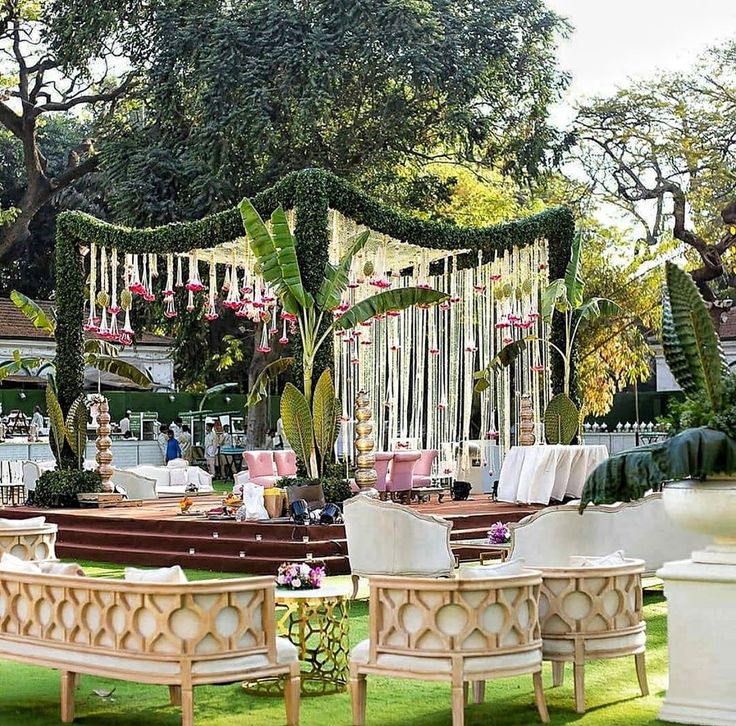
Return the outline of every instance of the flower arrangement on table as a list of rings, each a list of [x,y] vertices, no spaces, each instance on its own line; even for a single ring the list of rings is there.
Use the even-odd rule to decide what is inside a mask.
[[[184,514],[188,513],[190,509],[193,504],[193,498],[186,496],[180,500],[179,505],[181,513]]]
[[[504,523],[499,521],[491,525],[488,534],[488,540],[490,544],[508,544],[511,540],[511,533],[509,527]]]
[[[278,569],[276,579],[276,584],[281,588],[294,590],[301,589],[318,589],[321,585],[322,581],[325,576],[325,569],[321,566],[311,566],[305,563],[283,563]]]

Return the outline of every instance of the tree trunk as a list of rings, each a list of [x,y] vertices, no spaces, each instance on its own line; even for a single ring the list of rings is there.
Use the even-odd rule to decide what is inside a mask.
[[[268,421],[268,397],[259,403],[247,409],[246,434],[246,445],[248,449],[261,449],[267,447]],[[269,361],[266,354],[255,350],[248,371],[248,392],[252,390],[257,378]],[[259,344],[259,337],[256,333],[254,337],[254,345],[256,349]]]

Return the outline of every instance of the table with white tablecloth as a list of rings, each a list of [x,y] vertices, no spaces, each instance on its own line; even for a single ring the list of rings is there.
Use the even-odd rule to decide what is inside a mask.
[[[506,453],[501,470],[498,489],[498,500],[509,502],[547,504],[552,500],[561,501],[566,497],[580,498],[587,477],[594,468],[608,457],[607,447],[600,445],[537,445],[513,447]]]

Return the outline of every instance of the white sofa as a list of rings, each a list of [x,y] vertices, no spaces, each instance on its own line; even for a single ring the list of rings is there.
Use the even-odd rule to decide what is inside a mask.
[[[211,475],[199,467],[185,465],[174,467],[168,466],[138,465],[127,470],[154,481],[157,497],[180,497],[187,493],[187,486],[192,483],[197,485],[199,494],[214,494]]]
[[[359,576],[390,575],[432,577],[451,577],[455,566],[455,559],[450,546],[451,522],[435,515],[421,514],[408,507],[362,495],[358,495],[344,502],[343,514],[350,564],[354,587],[353,598],[357,592]]]
[[[285,639],[275,637],[273,577],[172,583],[135,582],[87,577],[0,571],[0,658],[57,669],[61,672],[61,722],[68,723],[74,721],[74,700],[78,673],[142,683],[168,685],[172,705],[180,705],[183,726],[193,725],[193,687],[205,684],[228,683],[257,678],[286,677],[286,722],[291,726],[298,724],[300,681],[297,648]]]
[[[636,502],[608,505],[589,506],[581,516],[575,503],[543,509],[509,526],[511,533],[511,549],[507,558],[524,558],[529,567],[552,567],[567,566],[570,555],[603,556],[622,549],[628,557],[645,560],[645,575],[653,575],[666,561],[689,559],[691,551],[702,547],[709,542],[709,537],[681,529],[665,512],[661,494],[655,492]]]
[[[133,471],[121,469],[113,469],[112,482],[117,486],[123,487],[129,499],[134,500],[148,500],[157,499],[158,495],[156,489],[156,481],[143,475]]]

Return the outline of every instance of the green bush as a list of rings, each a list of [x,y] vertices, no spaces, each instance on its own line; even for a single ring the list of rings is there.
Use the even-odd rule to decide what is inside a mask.
[[[99,474],[95,471],[80,471],[69,469],[45,471],[39,478],[35,489],[34,504],[41,507],[78,507],[77,494],[99,492],[102,484]]]

